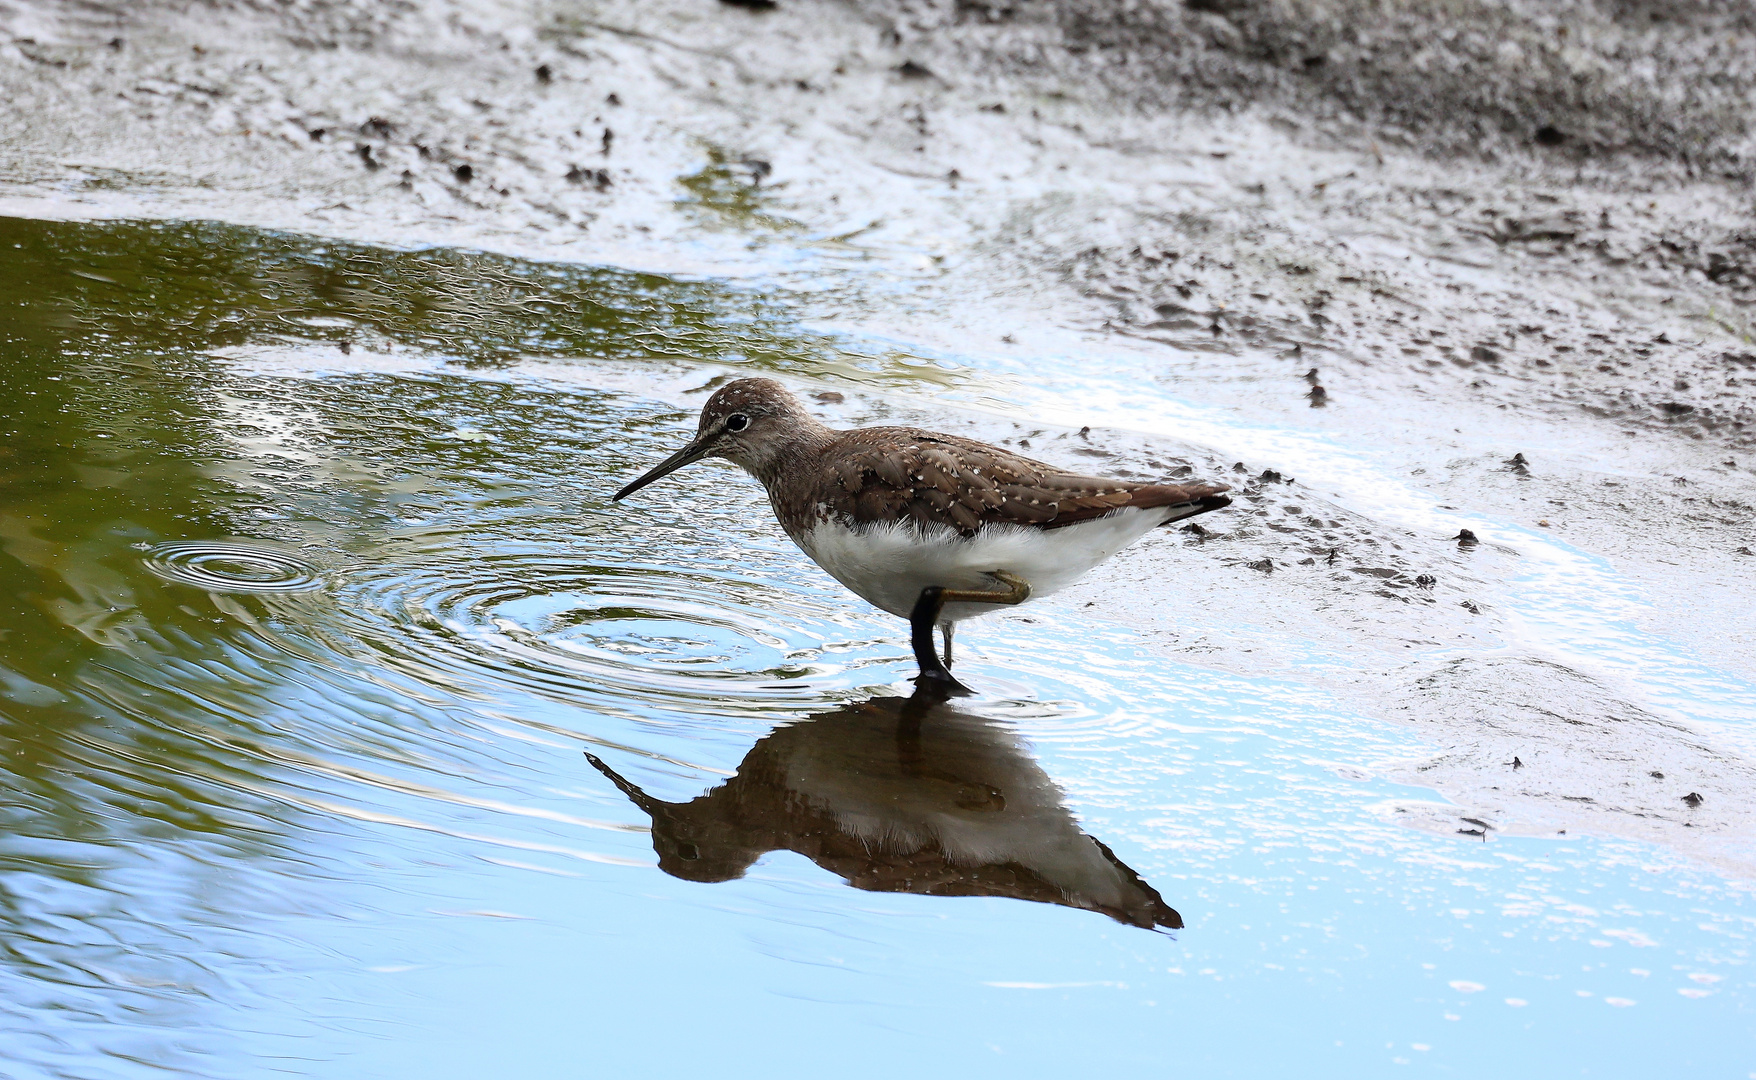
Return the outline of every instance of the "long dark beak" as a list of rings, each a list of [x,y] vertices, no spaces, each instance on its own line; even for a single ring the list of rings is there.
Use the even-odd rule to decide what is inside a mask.
[[[638,807],[650,815],[655,815],[669,805],[648,795],[641,789],[617,773],[589,751],[584,754],[590,763],[607,778]]]
[[[708,452],[708,441],[698,437],[646,473],[622,488],[612,496],[612,500],[619,500],[657,480],[706,456]]]

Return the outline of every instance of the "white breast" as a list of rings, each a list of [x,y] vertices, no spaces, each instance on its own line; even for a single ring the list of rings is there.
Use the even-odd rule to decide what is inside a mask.
[[[906,618],[924,588],[935,585],[951,589],[993,590],[1002,587],[988,574],[1002,569],[1029,582],[1033,597],[1047,595],[1068,586],[1093,567],[1161,523],[1190,513],[1187,508],[1124,509],[1086,522],[1048,530],[1016,525],[988,525],[967,539],[948,526],[921,527],[911,521],[860,526],[835,517],[794,538],[801,548],[833,577],[878,608]],[[951,622],[993,611],[998,605],[948,604],[942,618]]]

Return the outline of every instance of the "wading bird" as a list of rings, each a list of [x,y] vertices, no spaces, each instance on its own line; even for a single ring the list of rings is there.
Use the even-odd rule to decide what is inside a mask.
[[[817,421],[779,382],[752,377],[725,384],[704,405],[696,435],[688,444],[616,493],[616,501],[701,458],[720,457],[739,465],[764,485],[779,522],[796,544],[835,579],[880,609],[909,619],[920,678],[951,692],[966,692],[949,671],[954,623],[1063,589],[1094,566],[1156,527],[1229,505],[1226,485],[1138,483],[1079,475],[975,440],[905,426],[834,430]],[[944,633],[944,659],[935,651],[934,626]]]

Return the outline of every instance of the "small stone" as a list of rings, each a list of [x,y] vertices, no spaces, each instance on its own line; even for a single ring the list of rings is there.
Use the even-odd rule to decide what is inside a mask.
[[[577,184],[583,184],[589,181],[600,191],[607,190],[612,184],[612,179],[608,170],[583,168],[577,165],[572,165],[565,177],[567,181]]]

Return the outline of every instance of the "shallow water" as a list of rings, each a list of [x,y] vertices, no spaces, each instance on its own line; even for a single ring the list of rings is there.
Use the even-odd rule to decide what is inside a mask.
[[[961,673],[985,693],[955,708],[909,709],[906,630],[842,592],[780,536],[756,487],[716,464],[691,469],[628,509],[606,495],[681,439],[693,422],[639,388],[690,373],[691,356],[880,388],[978,387],[993,370],[801,329],[807,312],[718,284],[437,251],[390,252],[224,227],[54,224],[0,220],[6,441],[0,455],[0,776],[1,1059],[6,1077],[760,1075],[1081,1074],[1119,1067],[1201,1075],[1756,1076],[1749,955],[1756,905],[1747,886],[1636,842],[1439,835],[1398,825],[1393,804],[1434,795],[1363,777],[1432,750],[1293,676],[1244,678],[1151,655],[1100,610],[1052,600],[960,634]],[[1535,557],[1530,610],[1562,622],[1575,592],[1556,587]],[[1728,718],[1747,689],[1727,684]]]

